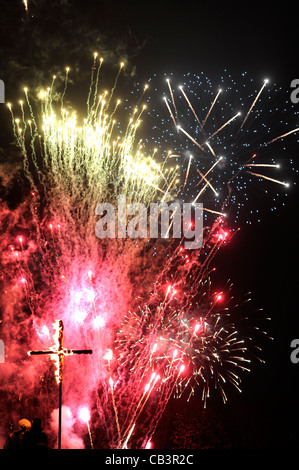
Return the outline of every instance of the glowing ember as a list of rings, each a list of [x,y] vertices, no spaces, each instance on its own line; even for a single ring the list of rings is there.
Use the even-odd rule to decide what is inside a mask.
[[[82,421],[87,423],[88,422],[90,421],[90,412],[88,408],[86,407],[82,407],[79,412],[79,417]]]

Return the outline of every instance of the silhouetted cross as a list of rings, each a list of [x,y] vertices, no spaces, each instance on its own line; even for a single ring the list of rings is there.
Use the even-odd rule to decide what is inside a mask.
[[[53,356],[57,355],[58,361],[58,369],[56,375],[56,380],[59,385],[59,413],[58,436],[58,449],[61,449],[61,419],[62,397],[62,388],[63,370],[63,366],[64,356],[76,354],[92,354],[92,350],[87,349],[83,350],[67,349],[63,347],[63,324],[62,320],[58,320],[58,337],[57,344],[53,348],[48,350],[34,351],[29,351],[27,355],[49,355]]]

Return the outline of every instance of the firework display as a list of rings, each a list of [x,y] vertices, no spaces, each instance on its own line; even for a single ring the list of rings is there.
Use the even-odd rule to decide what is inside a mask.
[[[68,67],[59,100],[55,91],[56,79],[39,95],[40,107],[36,110],[28,89],[24,88],[24,99],[17,104],[8,104],[16,143],[23,157],[23,172],[27,182],[24,200],[15,210],[3,201],[1,207],[2,298],[3,318],[1,331],[6,347],[6,363],[2,365],[1,389],[10,394],[11,406],[20,410],[35,408],[47,423],[54,422],[57,409],[57,390],[55,379],[57,358],[28,357],[27,351],[55,348],[57,321],[63,320],[65,341],[75,349],[92,349],[93,355],[69,357],[64,367],[64,398],[63,423],[71,422],[72,438],[62,433],[62,447],[150,448],[158,424],[171,397],[188,400],[199,391],[204,407],[214,390],[227,402],[227,388],[232,387],[241,390],[241,373],[249,371],[253,345],[248,334],[239,329],[241,307],[231,293],[232,286],[224,281],[221,291],[213,287],[214,259],[219,250],[230,242],[238,231],[238,222],[252,181],[265,191],[272,185],[280,192],[288,187],[290,182],[277,177],[282,161],[267,149],[299,130],[291,127],[276,135],[260,119],[260,99],[270,96],[267,79],[246,101],[236,103],[237,93],[231,82],[225,91],[202,77],[196,77],[174,90],[171,80],[167,78],[161,110],[164,117],[152,132],[156,145],[152,146],[151,137],[139,138],[140,128],[148,107],[150,116],[157,113],[146,101],[147,83],[133,105],[124,105],[116,96],[121,64],[111,91],[101,90],[102,60],[95,53],[85,119],[78,115],[66,101],[70,71]],[[182,238],[167,237],[155,239],[120,237],[99,239],[95,233],[97,205],[102,202],[115,204],[119,195],[125,195],[128,204],[144,204],[148,210],[152,202],[186,201],[203,203],[204,226],[202,247],[195,250],[185,249]],[[261,143],[250,146],[248,136],[261,135]],[[230,102],[220,100],[226,92],[233,92],[235,99]],[[195,80],[199,88],[194,91]]]

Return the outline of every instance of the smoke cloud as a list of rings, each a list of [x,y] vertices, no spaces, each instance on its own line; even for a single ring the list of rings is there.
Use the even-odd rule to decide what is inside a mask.
[[[76,419],[73,415],[72,410],[67,406],[62,406],[61,415],[62,420],[61,445],[61,449],[81,449],[85,447],[83,441],[81,437],[77,435],[74,429],[76,423]],[[57,434],[58,425],[59,411],[58,409],[54,409],[51,414],[50,427],[53,432]],[[57,447],[57,443],[56,441],[55,447]]]

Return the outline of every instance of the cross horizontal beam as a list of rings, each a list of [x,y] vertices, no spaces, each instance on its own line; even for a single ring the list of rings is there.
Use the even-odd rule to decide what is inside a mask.
[[[68,349],[59,351],[55,350],[48,350],[34,351],[30,351],[29,350],[28,355],[32,356],[35,355],[55,355],[55,354],[59,355],[63,355],[82,354],[92,354],[92,350],[88,349],[84,350]]]

